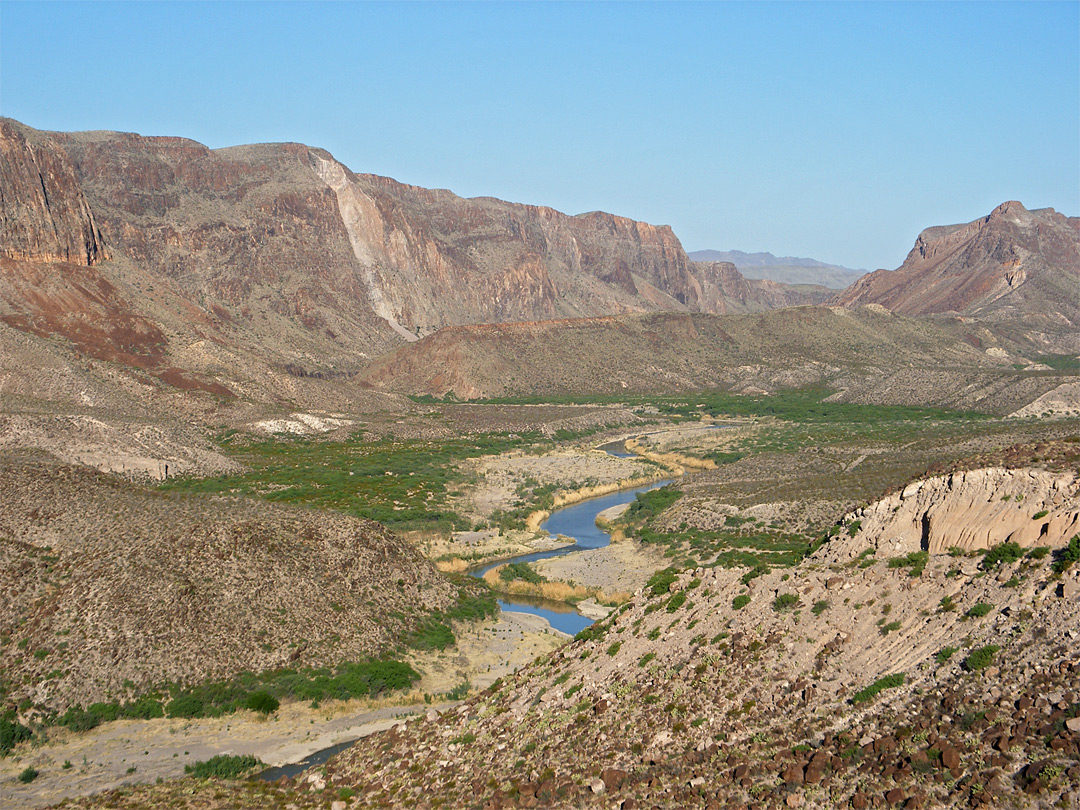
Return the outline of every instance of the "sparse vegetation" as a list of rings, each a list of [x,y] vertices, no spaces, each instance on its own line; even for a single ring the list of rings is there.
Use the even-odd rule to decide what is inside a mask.
[[[206,761],[198,761],[189,765],[185,765],[185,772],[199,779],[217,778],[222,779],[238,779],[263,766],[263,764],[258,758],[251,755],[217,755]]]
[[[1001,650],[1000,646],[991,644],[979,648],[968,654],[963,663],[964,668],[969,671],[973,672],[984,669],[992,663],[996,654]]]
[[[782,593],[777,596],[773,602],[772,607],[775,612],[784,612],[793,609],[800,601],[798,595],[791,593]]]
[[[987,570],[997,567],[1002,564],[1012,564],[1024,556],[1024,549],[1015,542],[1006,542],[997,545],[988,550],[983,559],[982,563],[982,567]]]
[[[852,703],[856,704],[868,701],[878,695],[881,691],[902,686],[905,680],[905,673],[897,673],[891,675],[885,676],[879,679],[870,685],[852,695]]]
[[[733,598],[732,603],[733,609],[740,610],[750,603],[751,599],[750,594],[740,594]]]

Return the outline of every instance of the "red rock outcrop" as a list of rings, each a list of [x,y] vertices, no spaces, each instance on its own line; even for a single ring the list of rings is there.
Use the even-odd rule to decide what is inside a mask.
[[[108,253],[67,154],[48,139],[39,139],[33,144],[27,141],[23,127],[8,119],[0,119],[0,257],[7,259],[93,265],[109,257]]]
[[[999,318],[1033,316],[1072,326],[1080,325],[1080,217],[1066,217],[1050,208],[1029,211],[1017,201],[1004,202],[985,217],[963,225],[933,227],[922,231],[903,265],[895,271],[882,270],[866,275],[838,296],[836,302],[842,305],[880,304],[899,314],[916,315],[950,312]]]

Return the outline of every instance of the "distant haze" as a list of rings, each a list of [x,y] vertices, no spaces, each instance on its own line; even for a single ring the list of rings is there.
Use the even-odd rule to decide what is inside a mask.
[[[733,263],[745,277],[753,279],[765,279],[790,284],[816,284],[835,289],[843,289],[865,274],[866,270],[859,270],[826,263],[811,258],[791,257],[779,257],[767,252],[746,253],[738,250],[724,251],[708,249],[688,252],[688,257],[697,262],[720,261]]]

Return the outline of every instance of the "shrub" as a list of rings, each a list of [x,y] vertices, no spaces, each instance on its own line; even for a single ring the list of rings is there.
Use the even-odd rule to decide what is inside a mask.
[[[929,558],[928,552],[924,551],[916,551],[902,557],[896,557],[889,560],[888,565],[889,568],[908,568],[910,577],[920,577],[924,570]]]
[[[1048,515],[1048,510],[1043,509],[1037,512],[1033,515],[1032,520],[1038,520],[1043,518]]]
[[[905,677],[905,673],[896,673],[879,679],[870,685],[856,693],[851,699],[853,704],[856,704],[870,700],[885,689],[898,687],[904,684]]]
[[[206,708],[201,698],[193,694],[182,692],[172,699],[164,709],[169,717],[194,718],[204,716]]]
[[[1021,546],[1014,542],[1005,542],[992,547],[986,554],[982,562],[982,567],[988,570],[996,567],[1003,563],[1010,564],[1017,561],[1023,556],[1024,552]]]
[[[958,650],[958,648],[950,646],[946,646],[939,651],[935,656],[936,662],[941,665],[948,661]]]
[[[758,565],[742,576],[740,580],[743,585],[748,585],[750,581],[769,572],[769,567],[764,565]]]
[[[996,653],[1000,651],[999,645],[987,645],[971,652],[965,659],[963,663],[964,668],[971,672],[977,671],[988,667],[992,662]]]
[[[521,580],[533,584],[539,584],[547,581],[546,577],[542,576],[537,572],[527,563],[523,562],[517,563],[510,563],[502,567],[499,572],[499,577],[502,581],[509,582],[516,580]]]
[[[796,594],[790,593],[784,593],[777,596],[773,603],[772,607],[775,612],[782,612],[794,608],[799,602],[799,598]]]
[[[1050,548],[1046,546],[1033,547],[1027,552],[1026,557],[1035,560],[1041,560],[1050,552]]]
[[[674,568],[669,567],[653,574],[646,583],[654,596],[658,596],[668,592],[669,586],[677,579],[678,573]]]
[[[35,780],[39,774],[37,770],[31,766],[27,766],[19,775],[18,778],[19,782],[27,784]]]
[[[673,613],[681,607],[685,602],[687,597],[685,592],[681,591],[675,594],[668,600],[666,608],[668,613]]]
[[[1080,560],[1080,533],[1072,537],[1067,547],[1059,552],[1058,558],[1054,563],[1052,567],[1055,573],[1061,574],[1075,563]]]
[[[15,720],[13,712],[6,716],[0,717],[0,757],[4,757],[13,749],[15,745],[32,737],[32,733],[30,729],[20,724]]]
[[[639,659],[638,666],[644,668],[649,662],[655,658],[655,652],[649,652],[644,655]]]
[[[750,603],[751,597],[747,594],[742,594],[735,597],[732,601],[732,608],[738,611]]]
[[[881,635],[884,636],[888,635],[890,632],[898,630],[901,628],[901,621],[894,621],[887,624],[882,625],[879,630]]]
[[[950,612],[956,610],[956,604],[950,596],[944,596],[940,601],[940,605],[939,610],[942,612]]]
[[[227,779],[236,779],[264,764],[256,757],[251,755],[217,755],[206,761],[199,761],[185,767],[185,773],[191,774],[200,779],[216,778]]]
[[[606,651],[607,655],[611,656],[615,656],[618,652],[621,646],[621,641],[615,641],[608,647]]]
[[[828,600],[820,600],[815,603],[811,609],[811,612],[815,615],[819,615],[829,608],[830,604]]]
[[[965,616],[973,618],[980,618],[986,616],[994,607],[991,603],[980,602],[973,606],[966,612]]]
[[[244,703],[245,708],[265,715],[269,715],[277,711],[280,705],[279,700],[268,692],[262,690],[251,693],[247,698]]]

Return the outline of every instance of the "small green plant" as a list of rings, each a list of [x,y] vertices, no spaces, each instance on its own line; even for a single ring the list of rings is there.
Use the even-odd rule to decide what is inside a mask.
[[[997,567],[1003,563],[1008,564],[1014,563],[1024,555],[1024,549],[1015,542],[1005,542],[992,547],[985,555],[982,562],[982,567],[987,570]]]
[[[262,689],[249,694],[244,703],[246,709],[260,713],[265,716],[272,714],[277,711],[280,705],[280,701],[275,697]]]
[[[865,688],[856,693],[851,700],[853,704],[869,701],[882,691],[886,689],[899,687],[905,682],[905,673],[895,673],[881,678]]]
[[[63,764],[62,765],[62,769],[67,770],[73,768],[72,764],[70,760],[65,760]]]
[[[733,609],[738,610],[742,609],[750,603],[751,599],[750,595],[746,594],[741,594],[732,599],[732,605]]]
[[[457,744],[470,744],[476,741],[476,734],[472,732],[466,732],[456,737],[451,738],[450,742]]]
[[[970,608],[965,614],[966,617],[973,618],[980,618],[985,616],[991,612],[994,606],[990,603],[980,602]]]
[[[798,595],[791,593],[778,594],[774,601],[772,607],[775,612],[783,612],[793,609],[800,601]]]
[[[185,765],[185,772],[199,779],[217,778],[226,779],[237,779],[264,765],[257,757],[250,755],[217,755],[206,761],[198,761],[189,765]]]
[[[993,661],[995,655],[1001,648],[997,645],[987,645],[971,652],[964,660],[963,665],[966,670],[973,672],[981,670],[989,666]]]
[[[886,636],[891,632],[901,629],[901,621],[894,621],[889,623],[885,624],[880,627],[879,631],[882,636]]]
[[[820,615],[831,606],[828,600],[820,600],[815,602],[810,611],[816,616]]]
[[[888,563],[888,568],[909,568],[909,576],[916,578],[921,576],[929,559],[929,553],[925,551],[912,552],[902,557],[891,558]]]
[[[661,630],[659,626],[658,626],[649,631],[649,632],[646,636],[648,640],[653,641],[657,640],[660,636]]]
[[[667,603],[666,609],[668,613],[673,613],[681,607],[686,602],[686,592],[680,591],[671,596]]]
[[[639,659],[638,666],[644,668],[651,661],[655,658],[655,652],[649,652],[644,655]]]
[[[651,576],[647,582],[647,585],[654,596],[658,596],[668,592],[670,585],[678,578],[678,573],[675,568],[670,567],[657,572]]]
[[[28,766],[19,774],[18,779],[20,783],[27,784],[35,780],[39,774],[37,770],[31,766]]]
[[[608,647],[606,651],[607,655],[611,656],[615,656],[618,652],[621,647],[621,641],[615,641]]]
[[[1030,559],[1038,561],[1044,558],[1050,552],[1050,548],[1047,546],[1039,546],[1030,549],[1025,556]]]
[[[1072,537],[1067,547],[1062,550],[1057,559],[1053,564],[1052,568],[1054,572],[1060,574],[1069,568],[1078,561],[1080,561],[1080,533]]]
[[[1044,510],[1037,511],[1032,517],[1033,520],[1038,520],[1043,518],[1048,515],[1048,510]]]
[[[940,600],[939,607],[939,612],[950,612],[956,610],[957,606],[956,604],[950,596],[945,596]]]
[[[941,665],[948,661],[958,650],[958,647],[946,646],[939,651],[935,656],[936,662]]]

